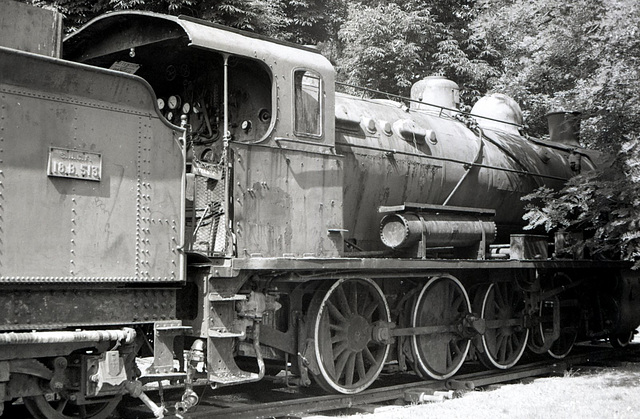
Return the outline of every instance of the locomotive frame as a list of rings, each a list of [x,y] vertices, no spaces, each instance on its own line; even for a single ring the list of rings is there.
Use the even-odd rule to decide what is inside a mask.
[[[419,83],[405,103],[336,94],[334,67],[313,48],[296,46],[191,18],[130,11],[100,16],[65,40],[62,59],[0,46],[0,148],[2,168],[0,274],[3,327],[0,337],[0,393],[7,402],[21,397],[36,417],[107,417],[125,393],[141,398],[158,418],[166,411],[145,396],[146,384],[168,380],[184,386],[183,398],[172,409],[184,413],[199,402],[193,386],[201,382],[216,387],[255,381],[284,368],[300,386],[316,383],[329,392],[354,394],[371,386],[386,366],[437,379],[449,379],[471,358],[491,368],[508,369],[517,363],[526,350],[562,359],[579,339],[610,339],[615,346],[627,344],[640,320],[638,275],[622,262],[591,260],[555,245],[555,254],[548,255],[548,237],[521,233],[522,196],[540,185],[558,187],[578,170],[592,170],[600,157],[569,139],[544,141],[520,135],[517,105],[497,96],[468,115],[456,110],[453,82],[432,78]],[[24,6],[6,2],[1,7],[25,19]],[[18,225],[12,221],[24,218],[40,222]],[[146,355],[150,363],[144,372],[140,360]]]

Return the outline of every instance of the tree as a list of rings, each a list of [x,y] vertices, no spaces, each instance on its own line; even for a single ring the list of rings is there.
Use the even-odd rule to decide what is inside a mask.
[[[453,0],[445,3],[434,0],[399,0],[391,3],[385,1],[371,2],[367,5],[350,3],[348,16],[339,33],[340,48],[337,61],[340,78],[350,83],[398,94],[407,95],[413,82],[430,75],[443,75],[457,82],[461,88],[463,101],[471,104],[485,92],[487,80],[499,75],[491,62],[495,55],[485,49],[484,40],[469,32],[468,27],[477,13],[476,0]]]
[[[208,0],[98,0],[94,1],[86,0],[31,0],[30,3],[56,9],[63,14],[66,31],[72,32],[91,19],[108,11],[121,10],[140,10],[177,15],[182,14],[200,18],[244,30],[275,36],[287,25],[288,21],[284,15],[285,0],[220,0],[216,1]]]
[[[453,0],[445,2],[438,0],[403,0],[404,5],[413,9],[427,9],[437,24],[438,33],[435,51],[430,51],[431,74],[442,75],[457,82],[461,88],[461,101],[466,104],[471,105],[485,94],[491,81],[500,74],[496,67],[498,63],[498,55],[493,51],[487,48],[485,41],[470,30],[470,26],[476,19],[480,11],[477,0]]]
[[[619,138],[634,124],[624,116],[629,114],[629,104],[623,103],[636,95],[630,94],[636,86],[638,49],[638,4],[632,0],[593,1],[589,0],[544,0],[522,1],[488,0],[483,5],[483,12],[472,26],[472,30],[487,42],[488,48],[496,51],[500,56],[502,76],[491,86],[494,90],[511,95],[525,108],[529,108],[529,124],[534,135],[543,135],[546,131],[543,115],[550,110],[567,109],[579,109],[586,113],[583,122],[583,142],[605,148],[612,134]],[[619,124],[620,118],[626,121],[623,125]],[[613,125],[606,121],[616,121]]]
[[[436,33],[433,20],[427,11],[405,11],[394,2],[371,7],[360,4],[349,4],[347,20],[342,26],[338,34],[342,47],[338,65],[339,77],[347,83],[394,93],[407,93],[412,83],[422,74],[424,51],[423,47]]]
[[[286,17],[287,23],[280,38],[293,42],[301,44],[315,44],[325,42],[336,42],[338,31],[345,19],[347,14],[347,0],[285,0],[283,10]]]
[[[560,109],[578,109],[583,111],[581,142],[603,150],[616,158],[612,163],[603,164],[598,171],[579,175],[558,192],[542,189],[531,195],[528,199],[542,201],[537,205],[531,205],[526,216],[531,228],[542,227],[548,229],[588,229],[592,234],[587,243],[594,254],[609,254],[617,248],[621,256],[640,265],[640,228],[637,221],[640,215],[640,173],[638,169],[640,160],[640,99],[637,93],[640,89],[640,40],[638,36],[640,17],[640,6],[633,0],[588,1],[584,0],[555,0],[513,1],[493,0],[485,2],[485,11],[474,24],[474,30],[501,55],[502,75],[493,86],[495,90],[512,95],[529,110],[529,125],[537,136],[547,131],[545,125],[537,122],[545,112]]]

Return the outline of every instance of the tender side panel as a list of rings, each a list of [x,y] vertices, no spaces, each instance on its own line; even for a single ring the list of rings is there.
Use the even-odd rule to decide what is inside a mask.
[[[182,240],[184,156],[175,132],[159,120],[154,107],[155,100],[147,85],[138,79],[0,48],[0,142],[1,198],[0,282],[108,282],[171,281],[182,280],[183,263],[180,248]]]
[[[0,0],[0,35],[0,46],[12,48],[53,57],[59,57],[62,46],[61,32],[62,22],[62,14],[56,11],[31,6],[33,5],[10,0]]]

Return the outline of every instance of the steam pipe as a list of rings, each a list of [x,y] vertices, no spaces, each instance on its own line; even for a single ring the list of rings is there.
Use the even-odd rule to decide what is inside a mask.
[[[487,243],[491,243],[495,240],[496,228],[495,223],[490,220],[481,220],[465,216],[446,214],[409,213],[387,215],[381,220],[380,231],[380,236],[383,243],[387,246],[394,249],[405,248],[424,239],[426,247],[440,247],[447,246],[460,247],[469,246],[486,239]]]
[[[253,345],[255,351],[259,369],[258,380],[262,380],[264,376],[266,371],[262,353],[261,353],[259,340],[260,328],[260,322],[256,321],[254,324],[254,328]]]
[[[473,166],[469,165],[465,167],[465,172],[455,186],[443,203],[442,205],[446,206],[470,172]],[[479,163],[481,160],[483,148],[484,148],[483,133],[482,129],[478,128],[478,150],[476,156],[473,161],[473,163]]]
[[[0,334],[0,345],[19,344],[35,344],[58,343],[89,342],[116,341],[123,341],[128,344],[133,342],[136,336],[135,330],[131,328],[124,328],[120,330],[77,331],[59,331],[14,333],[14,332]]]

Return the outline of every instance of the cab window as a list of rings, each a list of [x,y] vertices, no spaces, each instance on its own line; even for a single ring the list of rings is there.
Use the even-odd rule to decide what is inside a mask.
[[[294,96],[295,118],[295,133],[298,135],[318,137],[322,134],[321,96],[321,80],[319,76],[311,72],[303,70],[299,70],[294,73]]]

